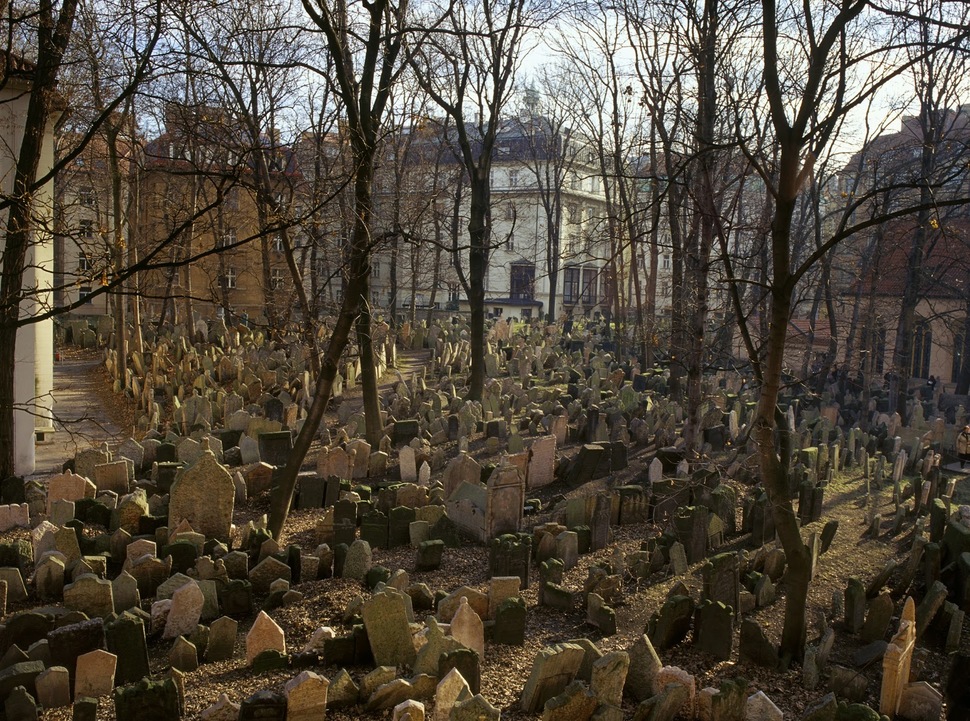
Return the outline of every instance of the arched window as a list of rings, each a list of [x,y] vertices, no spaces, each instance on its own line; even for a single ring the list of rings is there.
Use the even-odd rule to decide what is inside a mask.
[[[917,378],[928,378],[930,373],[930,364],[932,345],[932,331],[929,323],[925,321],[917,321],[914,330],[911,360],[911,376]]]

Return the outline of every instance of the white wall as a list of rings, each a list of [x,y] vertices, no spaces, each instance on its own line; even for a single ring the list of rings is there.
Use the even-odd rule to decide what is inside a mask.
[[[51,426],[51,393],[53,386],[53,322],[48,320],[25,325],[18,331],[14,375],[16,409],[14,413],[15,471],[18,475],[31,474],[35,469],[35,427]],[[27,318],[43,312],[50,307],[53,276],[53,243],[49,233],[51,226],[52,191],[50,183],[35,194],[34,216],[41,219],[34,229],[35,242],[27,254],[23,288],[40,291],[22,303],[21,318]],[[22,142],[28,97],[22,84],[12,79],[0,92],[0,180],[6,193],[12,189],[16,160]],[[47,132],[37,175],[45,175],[53,165],[53,136]],[[6,218],[0,218],[5,227]]]

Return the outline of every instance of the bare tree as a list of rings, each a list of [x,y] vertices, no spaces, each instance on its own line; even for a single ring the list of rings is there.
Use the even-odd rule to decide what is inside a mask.
[[[19,146],[11,160],[14,170],[12,186],[0,201],[0,209],[7,211],[5,240],[0,279],[0,383],[0,478],[12,475],[15,470],[14,418],[18,406],[14,388],[18,329],[45,320],[67,308],[52,308],[46,299],[47,284],[25,283],[25,273],[34,248],[51,229],[42,226],[39,204],[42,189],[58,171],[81,154],[87,143],[148,74],[147,61],[154,49],[160,26],[157,12],[141,11],[146,20],[138,41],[129,49],[136,60],[132,73],[114,87],[110,100],[79,136],[79,142],[73,151],[66,153],[49,172],[40,173],[45,136],[62,107],[57,87],[73,37],[78,3],[74,0],[63,0],[58,7],[48,0],[41,0],[29,14],[23,16],[12,13],[3,20],[4,35],[9,43],[3,53],[0,83],[3,87],[22,87],[27,95],[24,129]]]
[[[738,319],[742,339],[760,385],[760,395],[751,435],[757,444],[761,476],[790,569],[781,649],[792,658],[800,657],[805,642],[807,593],[811,578],[811,555],[801,538],[792,505],[789,469],[785,459],[790,456],[791,438],[778,402],[782,386],[789,325],[799,283],[833,247],[853,232],[876,224],[867,220],[827,236],[822,244],[799,257],[794,246],[796,213],[801,196],[808,190],[819,158],[829,151],[846,115],[863,106],[872,95],[914,61],[899,55],[897,37],[875,39],[868,31],[886,18],[862,0],[847,2],[825,14],[802,4],[762,0],[760,27],[763,74],[739,84],[734,106],[740,119],[736,127],[756,130],[742,137],[746,153],[764,182],[771,220],[766,262],[767,333],[760,348],[740,312]],[[950,27],[950,41],[966,35],[965,27]],[[862,62],[873,71],[868,75],[855,72]],[[804,38],[804,42],[789,43],[791,37]]]
[[[313,350],[316,345],[314,314],[297,255],[292,231],[299,219],[293,217],[296,174],[292,149],[280,141],[282,120],[298,91],[297,70],[306,63],[309,51],[288,7],[255,3],[244,3],[230,11],[224,4],[214,9],[195,5],[194,12],[183,15],[186,32],[192,36],[199,59],[197,72],[212,76],[214,94],[221,99],[234,127],[238,128],[244,165],[251,172],[241,175],[240,180],[254,197],[257,214],[267,326],[270,333],[282,332],[290,304],[278,301],[284,290],[282,278],[276,275],[275,256],[282,257],[292,284],[291,290],[301,312],[304,342]],[[319,354],[314,350],[309,354],[314,375],[319,372]]]
[[[579,136],[573,129],[578,126],[574,88],[576,77],[565,64],[542,68],[532,82],[539,85],[525,91],[520,115],[527,144],[524,163],[535,180],[535,187],[544,221],[544,252],[549,291],[546,317],[550,324],[557,321],[557,298],[564,251],[563,234],[566,192],[581,149],[588,146],[588,139]]]
[[[903,130],[915,136],[903,141],[898,166],[892,169],[896,179],[912,186],[914,198],[919,206],[907,254],[906,273],[892,356],[889,393],[890,413],[900,407],[906,416],[905,399],[913,372],[913,344],[917,307],[925,295],[928,277],[926,262],[940,234],[940,211],[933,206],[947,195],[951,180],[964,172],[966,155],[959,146],[956,153],[947,146],[955,124],[966,128],[967,120],[961,113],[959,102],[966,94],[967,50],[966,45],[949,43],[953,25],[966,27],[970,19],[970,8],[960,3],[955,7],[931,0],[918,0],[913,7],[914,18],[904,20],[904,34],[913,38],[909,50],[915,94],[918,102],[916,122]],[[913,163],[911,153],[919,149],[918,163]]]
[[[348,278],[341,308],[324,356],[308,414],[272,499],[269,528],[274,537],[279,537],[288,514],[299,470],[319,427],[337,371],[337,365],[355,323],[361,356],[368,440],[376,446],[380,439],[380,413],[373,348],[370,342],[371,324],[369,305],[370,254],[373,241],[372,228],[374,165],[390,92],[401,71],[400,59],[407,18],[407,2],[376,0],[359,9],[345,1],[303,0],[305,11],[324,34],[332,63],[334,90],[341,98],[346,116],[353,159],[354,225],[349,245]]]
[[[464,167],[469,190],[468,207],[468,276],[457,266],[470,306],[471,344],[471,368],[467,398],[481,401],[485,378],[485,288],[491,240],[491,169],[496,140],[502,121],[502,115],[512,95],[512,84],[526,48],[530,31],[548,16],[550,10],[546,0],[485,0],[481,2],[454,0],[448,8],[441,32],[431,34],[423,44],[409,48],[409,61],[418,81],[433,100],[454,122],[453,135],[458,160]]]

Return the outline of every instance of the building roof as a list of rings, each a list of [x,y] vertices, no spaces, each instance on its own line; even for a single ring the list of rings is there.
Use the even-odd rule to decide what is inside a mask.
[[[270,151],[272,155],[270,171],[290,176],[299,175],[297,156],[293,149],[264,134],[254,140],[243,124],[234,120],[224,109],[203,107],[176,108],[173,102],[166,110],[166,131],[145,145],[144,152],[147,167],[170,167],[174,164],[188,164],[187,147],[190,141],[199,145],[201,170],[215,171],[241,167],[251,170],[255,167],[252,154],[257,148]]]
[[[36,69],[36,65],[22,56],[7,49],[0,52],[0,71],[4,76],[9,75],[16,75],[25,76],[33,73]]]

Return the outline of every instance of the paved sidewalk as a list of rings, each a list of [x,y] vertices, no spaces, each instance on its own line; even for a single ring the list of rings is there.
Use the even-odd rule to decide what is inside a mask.
[[[99,446],[106,441],[112,446],[124,440],[121,429],[112,423],[101,403],[96,389],[95,370],[101,361],[94,359],[56,361],[54,365],[54,408],[56,432],[43,443],[36,444],[35,476],[46,476],[53,472],[59,472],[64,462],[74,457],[76,450]]]
[[[128,436],[111,421],[100,400],[96,382],[96,369],[101,363],[100,359],[86,358],[56,361],[54,365],[54,408],[56,433],[46,441],[35,446],[36,459],[34,477],[45,477],[60,472],[64,462],[73,458],[77,451],[107,443],[113,448],[125,440]],[[409,381],[412,374],[428,363],[431,353],[426,349],[399,352],[398,358],[399,368],[402,377]],[[385,394],[392,390],[399,377],[397,371],[392,369],[381,380],[380,393]],[[362,407],[361,390],[359,385],[345,394],[343,401],[357,408]]]

